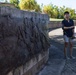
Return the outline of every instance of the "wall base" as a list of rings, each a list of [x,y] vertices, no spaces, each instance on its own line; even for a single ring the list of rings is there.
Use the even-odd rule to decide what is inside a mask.
[[[44,53],[40,53],[38,56],[33,58],[24,65],[18,68],[13,71],[12,71],[8,74],[6,75],[36,75],[37,71],[38,72],[43,68],[49,57],[49,50],[45,51]]]

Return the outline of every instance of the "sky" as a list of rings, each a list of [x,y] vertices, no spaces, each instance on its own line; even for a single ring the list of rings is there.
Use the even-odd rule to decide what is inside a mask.
[[[44,3],[42,4],[46,5],[51,3],[58,6],[60,6],[58,7],[65,5],[63,6],[69,7],[75,9],[76,9],[76,0],[35,0],[40,4]]]
[[[76,9],[76,0],[36,0],[38,3],[39,4],[41,5],[42,4],[46,5],[51,3],[55,5],[60,6],[58,7],[65,5],[63,6],[69,7],[75,9]],[[4,1],[5,0],[0,0],[0,1]]]

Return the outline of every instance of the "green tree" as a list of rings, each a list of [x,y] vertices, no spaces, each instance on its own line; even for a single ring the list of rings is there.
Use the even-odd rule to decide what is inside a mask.
[[[49,17],[53,17],[53,6],[49,4],[50,5],[45,5],[43,8],[43,12],[49,15]]]
[[[53,6],[53,18],[58,18],[59,16],[59,10],[58,6],[54,5],[56,6]]]
[[[28,11],[33,10],[34,10],[38,12],[42,11],[41,10],[40,5],[35,1],[37,0],[21,0],[19,4],[20,9],[25,10],[30,10]]]
[[[57,18],[61,19],[64,18],[64,14],[66,7],[64,6],[62,7],[60,7],[59,10],[59,17]]]
[[[69,16],[73,19],[76,19],[76,16],[75,9],[70,8],[63,6],[64,7],[60,7],[59,10],[59,17],[57,18],[64,18],[64,13],[65,11],[69,11],[71,16]]]
[[[76,19],[76,14],[75,9],[64,7],[66,6],[60,7],[58,9],[58,6],[51,4],[47,5],[43,7],[43,12],[47,14],[52,18],[56,18],[60,19],[64,18],[64,13],[65,11],[69,11],[71,16],[69,16],[73,19]]]
[[[15,7],[19,8],[18,4],[19,6],[19,0],[10,0],[10,4],[11,3],[15,5]]]
[[[50,4],[43,7],[43,12],[49,15],[49,17],[54,18],[58,18],[59,10],[58,6],[55,5],[55,6],[52,4]]]

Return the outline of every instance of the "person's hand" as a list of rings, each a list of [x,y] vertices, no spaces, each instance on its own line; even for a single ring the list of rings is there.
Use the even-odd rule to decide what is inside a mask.
[[[74,26],[70,26],[72,27],[68,27],[70,28],[74,28]]]

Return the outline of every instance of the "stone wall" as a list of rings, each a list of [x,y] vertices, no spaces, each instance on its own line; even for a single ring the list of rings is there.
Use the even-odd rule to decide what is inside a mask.
[[[49,55],[49,50],[45,51],[44,53],[40,53],[36,56],[38,57],[33,57],[32,59],[27,62],[25,62],[27,63],[23,65],[15,69],[14,69],[7,74],[8,75],[37,75],[37,74],[45,65],[48,59]]]
[[[50,21],[48,25],[48,29],[51,29],[60,28],[62,24],[61,25],[61,21]],[[76,21],[74,21],[75,27],[76,25]]]
[[[0,6],[6,6],[10,7],[15,8],[15,5],[10,3],[2,2],[0,2]]]
[[[47,52],[49,47],[49,44],[47,32],[47,26],[49,22],[49,18],[48,15],[44,14],[42,14],[34,12],[22,11],[14,8],[6,7],[0,7],[0,75],[4,75],[8,74],[12,69],[12,71],[21,66],[24,65],[32,59],[38,57],[40,53],[42,54]],[[16,74],[15,75],[19,75],[20,74]],[[13,72],[13,75],[14,75],[14,74]],[[22,75],[24,75],[23,73]],[[45,57],[45,54],[44,55]],[[33,62],[34,64],[34,61]]]
[[[50,21],[48,25],[48,28],[51,29],[57,28],[61,27],[61,21]]]

